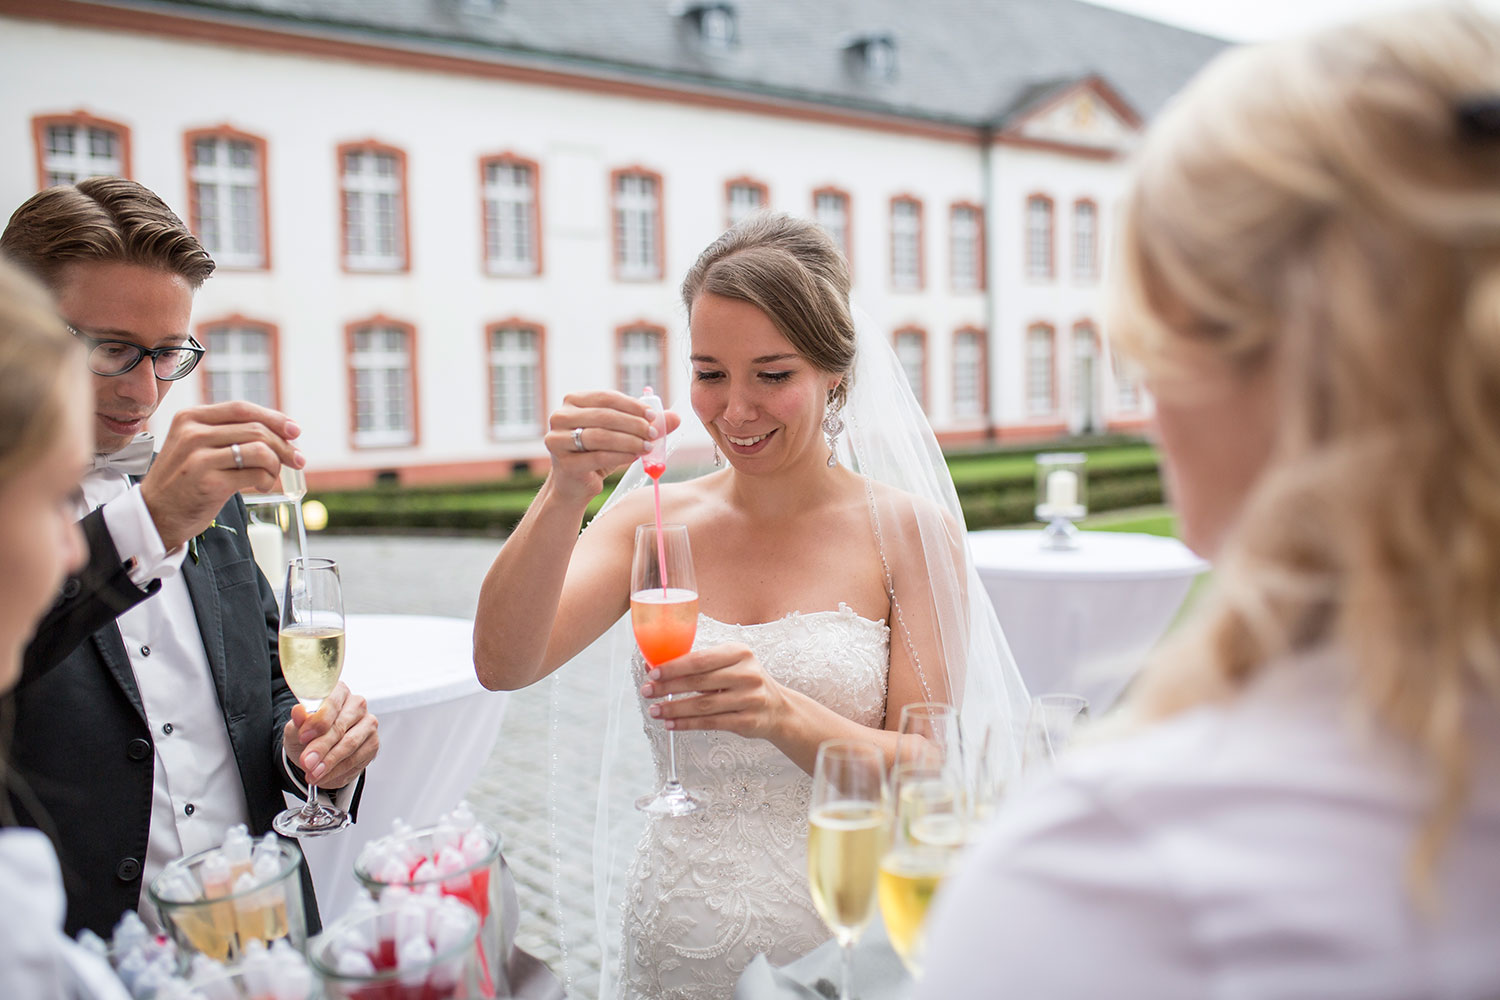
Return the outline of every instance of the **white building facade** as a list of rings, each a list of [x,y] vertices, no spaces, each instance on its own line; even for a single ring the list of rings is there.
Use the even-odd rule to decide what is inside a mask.
[[[812,93],[773,95],[602,64],[433,46],[417,36],[314,29],[273,16],[208,18],[184,4],[0,0],[0,133],[12,155],[0,159],[0,201],[13,208],[41,187],[111,172],[130,176],[160,194],[204,240],[220,266],[196,297],[193,335],[210,350],[198,373],[176,386],[155,421],[163,429],[181,406],[244,397],[283,409],[300,423],[314,487],[356,486],[391,477],[407,484],[497,477],[546,459],[540,440],[547,416],[567,392],[607,386],[635,393],[647,382],[677,408],[687,408],[685,314],[676,289],[695,256],[734,219],[761,206],[818,218],[847,247],[857,304],[890,336],[941,441],[956,447],[1143,426],[1148,401],[1114,366],[1102,329],[1101,277],[1127,153],[1144,118],[1104,75],[1084,74],[1034,88],[993,126],[845,106]],[[735,38],[733,5],[679,6],[662,18],[709,35],[682,44],[714,44],[725,16]],[[866,73],[902,51],[899,29],[888,43],[850,47]]]

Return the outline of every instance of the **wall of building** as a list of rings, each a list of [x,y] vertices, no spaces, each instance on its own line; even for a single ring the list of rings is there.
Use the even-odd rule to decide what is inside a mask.
[[[1065,333],[1079,317],[1099,320],[1099,285],[1072,282],[1066,252],[1072,200],[1090,196],[1101,205],[1101,249],[1110,235],[1109,205],[1120,188],[1119,162],[997,146],[988,159],[977,143],[589,91],[334,59],[312,59],[224,45],[0,18],[0,135],[16,154],[0,160],[0,202],[13,208],[37,189],[34,116],[81,111],[129,126],[133,176],[188,217],[185,131],[227,125],[266,140],[270,269],[219,271],[197,295],[195,323],[236,314],[275,324],[279,334],[280,403],[305,429],[302,443],[323,483],[368,481],[376,470],[397,469],[409,481],[493,475],[544,453],[537,439],[494,440],[488,425],[487,324],[511,317],[545,328],[545,406],[551,410],[566,392],[615,384],[616,328],[641,320],[667,328],[670,340],[669,401],[686,408],[685,316],[676,286],[697,255],[725,227],[725,181],[746,175],[768,185],[770,208],[810,215],[814,189],[833,185],[851,194],[855,301],[887,332],[911,326],[927,331],[926,402],[936,430],[955,442],[1055,432],[1067,419],[1032,420],[1021,402],[1024,326],[1043,318]],[[376,315],[412,324],[417,332],[419,439],[405,448],[358,448],[351,442],[345,327]],[[338,145],[372,139],[406,152],[410,263],[401,273],[348,274],[341,265]],[[489,276],[483,269],[479,158],[504,151],[534,160],[540,167],[542,274],[523,278]],[[665,267],[661,281],[617,281],[611,262],[610,170],[635,166],[658,172],[663,181]],[[981,202],[990,191],[986,291],[952,291],[948,214],[953,202]],[[951,418],[953,332],[992,325],[988,332],[989,416],[962,423]],[[890,283],[890,201],[899,194],[920,198],[924,208],[922,289],[897,292]],[[1044,189],[1058,204],[1057,280],[1039,286],[1023,277],[1024,199]],[[155,421],[163,429],[177,409],[201,401],[204,381],[195,375],[174,388]]]

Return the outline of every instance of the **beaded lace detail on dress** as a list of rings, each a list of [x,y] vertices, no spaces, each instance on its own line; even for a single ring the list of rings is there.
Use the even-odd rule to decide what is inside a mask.
[[[654,819],[648,824],[627,880],[619,982],[624,996],[668,1000],[718,1000],[730,997],[740,974],[755,954],[764,953],[777,966],[807,953],[830,936],[815,911],[807,889],[806,846],[811,778],[769,742],[721,732],[686,732],[676,739],[679,777],[685,787],[708,798],[708,808],[688,817]],[[889,658],[889,629],[841,604],[838,611],[790,614],[773,622],[735,626],[700,615],[695,647],[740,642],[752,648],[770,677],[865,726],[883,726]],[[657,721],[645,722],[659,786],[666,776],[666,733]],[[644,683],[645,666],[637,651],[632,661],[637,683]]]

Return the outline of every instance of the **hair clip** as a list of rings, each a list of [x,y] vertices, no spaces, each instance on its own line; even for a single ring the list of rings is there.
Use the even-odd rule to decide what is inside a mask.
[[[1464,99],[1456,106],[1456,119],[1460,136],[1466,139],[1477,140],[1493,140],[1500,139],[1500,95]]]

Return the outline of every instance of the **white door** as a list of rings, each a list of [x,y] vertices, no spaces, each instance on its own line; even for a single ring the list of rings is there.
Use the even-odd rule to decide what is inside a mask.
[[[1071,402],[1069,413],[1069,431],[1075,434],[1096,432],[1101,429],[1098,417],[1099,413],[1098,354],[1097,339],[1091,327],[1078,327],[1073,332],[1073,372]]]

